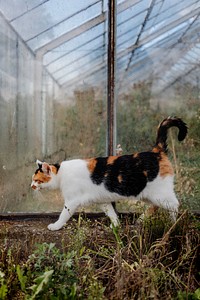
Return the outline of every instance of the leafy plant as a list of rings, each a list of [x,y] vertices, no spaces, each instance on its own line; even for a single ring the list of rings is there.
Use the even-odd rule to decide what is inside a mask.
[[[200,300],[200,288],[198,288],[194,293],[188,292],[190,293],[179,291],[178,293],[177,300]]]
[[[78,280],[76,274],[75,260],[76,252],[74,251],[63,253],[56,247],[54,243],[46,244],[48,243],[42,243],[44,244],[39,244],[34,252],[29,258],[25,266],[24,271],[26,272],[27,280],[24,280],[24,275],[20,281],[23,288],[24,286],[24,281],[27,281],[29,290],[30,288],[33,292],[30,299],[35,299],[37,295],[45,292],[45,297],[49,298],[60,299],[59,297],[62,297],[62,299],[74,299],[69,296],[74,295],[75,291],[74,287]]]
[[[5,299],[7,294],[8,290],[5,280],[5,275],[4,273],[0,271],[0,285],[1,283],[0,288],[0,299],[3,300]]]
[[[24,275],[24,271],[22,270],[21,269],[19,265],[17,265],[16,270],[19,281],[20,283],[21,289],[24,293],[26,290],[26,288],[27,276]]]
[[[44,294],[44,293],[46,294],[49,282],[50,282],[50,279],[54,271],[52,270],[48,271],[47,271],[43,274],[34,279],[35,284],[30,287],[29,290],[30,288],[33,292],[33,294],[29,299],[29,300],[33,300],[36,299],[36,296],[42,293]]]

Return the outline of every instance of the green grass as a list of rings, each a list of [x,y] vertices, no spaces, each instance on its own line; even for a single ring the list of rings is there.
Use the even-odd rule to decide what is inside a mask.
[[[200,247],[200,222],[185,210],[174,225],[170,224],[167,216],[162,212],[138,225],[134,225],[132,220],[125,218],[121,220],[121,227],[111,230],[107,219],[92,221],[80,217],[78,221],[72,220],[63,230],[57,233],[59,240],[55,239],[56,233],[49,232],[45,229],[42,235],[27,234],[25,243],[23,241],[24,237],[20,236],[17,243],[13,243],[13,233],[8,229],[1,233],[0,266],[0,299],[100,299],[142,299],[182,299],[199,299],[200,269],[198,262]]]

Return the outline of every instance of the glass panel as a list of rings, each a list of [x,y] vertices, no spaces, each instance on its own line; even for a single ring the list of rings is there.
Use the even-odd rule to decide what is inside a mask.
[[[28,40],[27,44],[34,50],[36,50],[49,42],[53,39],[62,35],[79,26],[83,24],[87,21],[94,18],[95,17],[100,15],[101,11],[101,3],[98,3],[91,6],[86,10],[84,10],[70,17],[66,20],[64,20],[57,24],[53,27],[44,31],[37,35],[36,35]],[[77,23],[77,18],[79,21],[78,25]]]
[[[11,8],[15,7],[16,1],[0,1],[0,10],[4,16],[0,15],[0,141],[0,199],[1,197],[0,212],[41,212],[60,211],[64,205],[61,195],[56,191],[45,191],[34,193],[30,187],[32,176],[37,167],[35,163],[36,159],[53,163],[60,163],[63,159],[84,158],[105,155],[106,147],[106,69],[107,46],[106,42],[107,28],[107,16],[102,14],[102,1],[57,1],[53,0],[45,1],[28,1],[19,0],[15,12]],[[53,41],[65,33],[70,33],[72,38],[65,40],[40,56],[35,49]],[[88,25],[88,21],[97,17],[95,25]],[[80,34],[71,34],[74,28],[80,28]]]
[[[98,25],[93,27],[79,35],[69,40],[68,42],[64,43],[58,47],[55,48],[51,51],[47,52],[44,56],[44,64],[45,66],[50,64],[66,55],[71,52],[79,50],[79,47],[85,47],[85,49],[90,49],[89,44],[91,42],[99,38],[99,37],[104,35],[104,24],[102,23]],[[57,61],[55,65],[57,65]]]
[[[66,66],[75,62],[86,57],[85,59],[87,59],[88,54],[90,57],[92,53],[96,52],[96,56],[97,55],[103,51],[99,49],[102,47],[102,46],[104,42],[104,38],[103,35],[99,37],[98,37],[91,41],[86,43],[85,44],[83,39],[82,42],[83,44],[77,47],[75,51],[68,51],[63,55],[59,58],[48,65],[48,70],[51,72],[57,72],[55,71],[65,68],[66,70]],[[76,46],[78,45],[76,42]]]
[[[174,0],[173,2],[166,1],[163,3],[167,3],[168,6],[164,5],[161,6],[159,11],[156,15],[155,17],[151,18],[145,27],[145,30],[143,34],[143,37],[147,36],[160,28],[167,26],[170,23],[178,19],[179,19],[190,12],[193,11],[199,7],[198,3],[195,1],[191,1],[189,4],[187,0],[183,0],[185,1],[177,1],[176,4]],[[153,10],[151,16],[153,16],[154,12]]]
[[[90,60],[90,64],[86,64],[81,67],[81,70],[78,69],[76,64],[76,69],[72,72],[68,74],[68,73],[63,74],[63,76],[59,77],[59,81],[61,85],[65,83],[69,80],[76,79],[82,82],[83,84],[85,81],[85,75],[92,70],[93,73],[94,69],[97,69],[95,70],[101,69],[101,68],[104,64],[104,62],[102,66],[102,56],[100,56],[99,59],[94,60],[91,62]],[[82,79],[79,78],[81,77]]]
[[[1,10],[8,20],[10,21],[14,19],[18,18],[24,14],[25,14],[30,11],[30,10],[39,6],[43,3],[47,2],[49,0],[34,0],[28,1],[20,0],[14,1],[16,0],[11,0],[7,1],[1,1]]]
[[[180,116],[193,128],[185,142],[178,144],[175,129],[168,136],[169,156],[175,168],[176,181],[175,186],[176,193],[183,207],[188,207],[194,209],[200,209],[198,199],[200,195],[195,186],[200,185],[198,168],[195,161],[199,161],[198,151],[194,150],[194,143],[199,150],[198,136],[199,124],[198,119],[200,115],[199,106],[199,90],[200,86],[199,67],[199,40],[198,33],[200,28],[198,15],[199,1],[177,1],[155,1],[153,6],[148,5],[139,8],[145,12],[139,16],[143,16],[137,24],[137,15],[133,13],[134,6],[119,14],[117,49],[117,76],[118,80],[117,87],[118,94],[117,125],[117,143],[121,144],[124,154],[150,150],[155,141],[157,126],[164,118],[170,115]],[[139,207],[127,200],[127,204],[118,203],[118,209],[126,211],[135,210]],[[138,24],[137,31],[134,25]],[[138,11],[140,3],[137,3]],[[188,18],[184,17],[188,14]]]
[[[128,21],[121,23],[122,24],[118,26],[117,31],[119,35],[122,35],[122,32],[126,32],[131,30],[129,29],[132,28],[133,30],[139,26],[140,25],[141,25],[145,17],[146,13],[146,11],[145,11],[133,18],[128,20]]]
[[[75,14],[79,15],[80,12],[88,7],[93,4],[96,5],[97,1],[90,0],[77,2],[70,0],[67,1],[63,0],[59,0],[59,2],[56,0],[45,1],[44,4],[38,6],[34,9],[30,11],[26,9],[26,13],[14,20],[12,24],[18,32],[19,31],[23,39],[27,41],[31,39],[45,31],[49,30],[52,27],[63,22],[67,19],[71,19]],[[11,5],[11,1],[6,1],[9,3],[6,5]],[[23,1],[25,6],[27,1]],[[86,12],[86,16],[88,15]],[[29,21],[32,20],[32,22]],[[26,24],[26,26],[23,25]],[[34,24],[34,26],[31,25]]]
[[[57,71],[53,72],[54,76],[57,79],[55,80],[60,80],[60,78],[64,77],[75,70],[79,70],[79,72],[83,72],[84,65],[85,66],[90,66],[91,62],[91,58],[92,60],[92,66],[96,60],[102,61],[102,51],[104,50],[103,47],[97,49],[93,49],[95,50],[88,53],[83,57],[76,59],[76,55],[71,55],[71,56],[73,59],[71,63],[66,64]],[[99,46],[102,46],[100,43]]]
[[[137,18],[139,14],[143,13],[146,8],[146,6],[142,5],[141,1],[127,9],[122,11],[123,12],[118,13],[117,18],[117,23],[118,27],[123,23],[128,21],[130,19]],[[144,4],[144,1],[143,2]]]

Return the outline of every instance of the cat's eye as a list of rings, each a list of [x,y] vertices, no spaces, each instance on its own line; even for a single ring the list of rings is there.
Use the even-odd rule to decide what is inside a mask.
[[[39,180],[35,180],[35,182],[38,182],[36,183],[41,184],[43,182]]]

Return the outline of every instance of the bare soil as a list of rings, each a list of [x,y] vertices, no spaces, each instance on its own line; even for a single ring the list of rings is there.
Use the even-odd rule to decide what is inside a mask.
[[[55,222],[57,220],[57,216],[53,217],[47,217],[43,219],[29,220],[4,220],[0,220],[0,250],[4,247],[11,250],[15,258],[19,263],[26,260],[28,256],[32,253],[36,246],[36,244],[47,243],[55,243],[58,248],[63,249],[68,247],[68,245],[72,239],[75,229],[77,229],[79,220],[78,220],[77,216],[69,221],[65,227],[58,231],[49,231],[47,228],[48,224]],[[99,238],[102,234],[102,239],[106,233],[105,231],[104,233],[105,223],[108,230],[109,228],[109,222],[108,218],[104,217],[105,218],[92,218],[91,220],[87,219],[82,219],[81,223],[82,222],[87,222],[88,229],[86,235],[89,243],[95,238]],[[112,235],[112,231],[110,230],[110,235]]]

